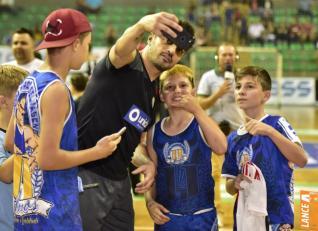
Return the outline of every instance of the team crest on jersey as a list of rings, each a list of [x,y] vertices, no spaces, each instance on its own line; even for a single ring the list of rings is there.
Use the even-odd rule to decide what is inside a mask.
[[[240,171],[243,165],[244,166],[246,162],[251,161],[253,157],[253,149],[251,144],[250,143],[249,147],[244,147],[244,149],[240,151],[239,149],[237,152],[237,164],[239,168]]]
[[[166,163],[171,164],[181,164],[188,160],[190,152],[190,148],[188,143],[189,142],[185,141],[182,143],[174,143],[172,144],[166,143],[163,150],[164,156]]]

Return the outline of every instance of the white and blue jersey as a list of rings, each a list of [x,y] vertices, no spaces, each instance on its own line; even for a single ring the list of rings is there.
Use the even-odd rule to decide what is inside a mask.
[[[13,192],[14,202],[13,207],[15,219],[15,230],[82,230],[78,197],[77,168],[72,168],[64,170],[52,171],[45,171],[35,167],[35,171],[30,171],[28,160],[34,157],[38,149],[39,136],[41,128],[40,125],[40,105],[41,97],[47,88],[61,79],[54,72],[40,72],[34,71],[31,75],[27,77],[19,87],[17,93],[14,106],[15,123],[14,170]],[[65,120],[60,145],[60,149],[71,151],[77,150],[77,130],[74,103],[70,94],[69,100],[70,104],[70,112]]]
[[[267,210],[270,224],[288,224],[293,225],[294,221],[293,202],[293,166],[283,155],[275,144],[269,137],[260,135],[253,136],[245,131],[241,128],[231,133],[228,138],[228,149],[226,153],[222,171],[222,175],[230,178],[234,178],[241,173],[241,166],[247,161],[251,161],[259,167],[263,174],[266,182],[267,194]],[[283,117],[267,115],[260,120],[264,123],[273,127],[284,136],[293,142],[301,144],[300,140],[290,125]]]
[[[166,207],[172,213],[185,215],[193,214],[198,211],[205,209],[214,208],[214,182],[211,173],[211,149],[205,141],[196,119],[193,119],[189,125],[185,130],[174,136],[170,136],[165,133],[162,128],[162,120],[155,125],[153,137],[153,148],[157,154],[158,160],[156,182],[156,201]]]

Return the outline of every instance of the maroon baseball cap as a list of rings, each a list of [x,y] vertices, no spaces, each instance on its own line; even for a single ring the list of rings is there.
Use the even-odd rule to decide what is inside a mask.
[[[50,13],[44,21],[42,25],[42,33],[44,38],[41,43],[37,46],[35,50],[39,50],[49,48],[63,47],[71,44],[80,34],[84,32],[88,32],[92,31],[91,26],[86,16],[82,13],[78,11],[73,9],[69,9],[65,8],[66,9],[59,9],[54,11]]]

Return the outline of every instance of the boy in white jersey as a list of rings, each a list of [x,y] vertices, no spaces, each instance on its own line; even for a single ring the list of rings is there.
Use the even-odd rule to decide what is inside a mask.
[[[157,173],[156,182],[151,191],[146,194],[147,207],[150,214],[155,223],[155,231],[176,230],[189,230],[189,226],[194,231],[208,230],[215,231],[218,229],[217,224],[216,211],[214,207],[214,183],[211,174],[211,149],[216,153],[224,153],[227,145],[225,136],[214,121],[205,112],[200,106],[194,96],[194,92],[193,73],[191,69],[185,66],[177,64],[172,68],[162,73],[160,77],[160,98],[167,105],[169,116],[155,124],[151,131],[147,133],[147,148],[151,158],[157,167]]]
[[[242,174],[242,166],[248,161],[253,162],[262,172],[265,179],[267,191],[267,204],[268,220],[271,230],[282,230],[287,231],[293,228],[294,215],[293,212],[293,163],[303,168],[307,162],[307,157],[302,147],[301,142],[294,131],[286,120],[280,116],[274,116],[266,114],[264,110],[264,105],[270,97],[271,93],[271,79],[267,71],[259,67],[249,66],[240,70],[236,75],[235,100],[239,107],[244,111],[246,120],[244,124],[237,130],[231,133],[228,138],[228,149],[226,153],[222,171],[222,175],[226,177],[226,188],[227,192],[233,195],[243,188],[240,187],[241,180],[245,179]]]
[[[74,103],[70,92],[65,83],[66,77],[70,69],[79,69],[88,56],[88,50],[91,39],[91,27],[86,16],[78,11],[71,9],[59,9],[50,13],[41,26],[44,39],[36,49],[47,49],[47,57],[45,63],[22,82],[18,89],[14,105],[14,112],[10,121],[5,143],[6,149],[14,153],[13,196],[14,200],[15,230],[42,230],[51,227],[59,227],[64,230],[82,230],[82,224],[80,216],[78,196],[77,166],[92,161],[108,157],[116,148],[121,139],[121,135],[117,133],[104,137],[97,142],[96,146],[85,150],[77,151],[77,129]]]

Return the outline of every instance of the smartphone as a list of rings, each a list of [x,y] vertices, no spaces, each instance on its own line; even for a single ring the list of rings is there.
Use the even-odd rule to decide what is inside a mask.
[[[172,30],[178,35],[174,38],[164,31],[162,31],[162,34],[170,41],[176,45],[179,49],[187,51],[188,50],[191,48],[195,41],[195,38],[190,32],[185,29],[182,29],[184,30],[180,32],[176,30],[172,29]]]
[[[119,130],[118,133],[120,136],[125,132],[127,128],[125,126]]]

